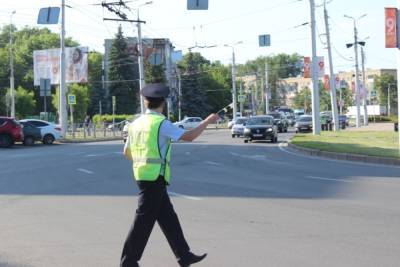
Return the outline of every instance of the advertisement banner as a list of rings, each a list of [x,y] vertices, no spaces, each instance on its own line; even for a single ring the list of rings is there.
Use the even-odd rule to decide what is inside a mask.
[[[317,57],[318,62],[317,66],[318,70],[318,77],[320,78],[324,77],[325,73],[325,70],[324,57]]]
[[[311,78],[311,61],[310,57],[304,57],[304,68],[303,70],[304,74],[304,78]]]
[[[33,55],[34,67],[34,86],[40,86],[40,79],[50,79],[52,85],[59,84],[60,80],[60,48],[54,49],[38,50],[34,51]],[[65,48],[66,79],[66,83],[86,83],[88,74],[88,47],[72,47],[70,48]]]
[[[394,48],[398,47],[397,40],[398,39],[397,34],[397,9],[395,8],[385,8],[385,47],[388,48]]]
[[[324,89],[328,91],[330,90],[330,76],[328,75],[324,75]]]

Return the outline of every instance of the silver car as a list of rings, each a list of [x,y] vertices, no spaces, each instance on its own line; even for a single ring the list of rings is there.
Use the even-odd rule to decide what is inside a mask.
[[[244,132],[245,124],[247,120],[247,118],[238,118],[235,123],[232,127],[231,131],[232,137],[232,138],[239,137],[244,135]]]

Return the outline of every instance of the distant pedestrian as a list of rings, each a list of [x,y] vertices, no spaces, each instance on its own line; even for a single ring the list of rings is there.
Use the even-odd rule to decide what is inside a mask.
[[[212,114],[197,127],[187,132],[175,126],[162,114],[165,104],[165,99],[169,94],[169,88],[161,84],[149,84],[142,89],[141,93],[144,97],[146,112],[129,125],[128,136],[124,149],[124,155],[133,162],[133,171],[139,190],[138,207],[136,211],[134,222],[129,232],[123,248],[120,265],[122,267],[137,267],[156,221],[157,221],[178,261],[180,267],[187,267],[204,259],[206,254],[198,256],[192,253],[186,241],[177,215],[171,203],[166,187],[170,182],[170,162],[171,140],[176,141],[180,140],[193,141],[204,131],[208,124],[213,123],[218,119],[218,115]],[[158,266],[163,266],[161,262]]]
[[[86,115],[84,122],[85,129],[87,132],[88,136],[92,135],[91,134],[91,117],[88,115]]]

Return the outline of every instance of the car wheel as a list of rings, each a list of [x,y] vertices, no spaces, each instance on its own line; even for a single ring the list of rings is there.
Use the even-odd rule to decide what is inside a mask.
[[[7,148],[13,145],[14,142],[13,142],[12,138],[8,135],[0,135],[0,147],[5,148]]]
[[[43,143],[47,145],[49,145],[53,144],[53,143],[55,140],[54,136],[51,134],[46,134],[43,139]]]
[[[183,129],[185,128],[181,125],[177,126],[182,129]]]
[[[235,138],[235,136],[236,135],[232,134],[232,138]]]
[[[278,141],[278,137],[277,135],[274,139],[274,143],[277,143]]]
[[[244,143],[248,143],[249,140],[245,139],[244,142]]]
[[[33,137],[31,136],[25,136],[24,139],[23,144],[26,146],[30,146],[34,145],[35,141]]]
[[[288,131],[288,129],[286,127],[284,131],[286,134]]]

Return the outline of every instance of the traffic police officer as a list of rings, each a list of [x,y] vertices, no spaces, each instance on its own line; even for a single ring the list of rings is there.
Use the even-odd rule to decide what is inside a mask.
[[[201,134],[208,124],[217,122],[218,115],[212,114],[205,119],[198,127],[186,132],[182,129],[175,126],[162,115],[165,103],[165,99],[169,94],[169,88],[162,84],[149,84],[141,90],[147,111],[130,125],[128,137],[124,149],[124,155],[133,162],[133,173],[139,188],[138,206],[133,224],[125,242],[121,258],[120,267],[137,267],[156,220],[157,221],[177,259],[180,266],[187,267],[204,259],[206,254],[199,256],[192,253],[186,241],[178,218],[171,203],[166,187],[170,181],[170,163],[171,141],[192,141]]]

